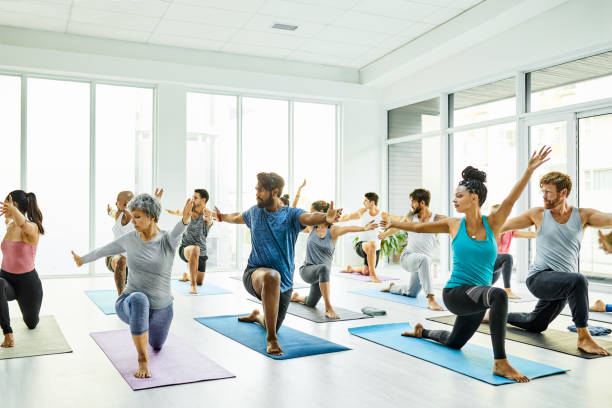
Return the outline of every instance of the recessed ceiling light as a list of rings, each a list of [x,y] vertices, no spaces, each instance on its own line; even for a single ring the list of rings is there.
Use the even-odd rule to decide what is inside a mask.
[[[274,23],[272,27],[272,28],[277,29],[291,31],[295,31],[298,27],[299,26],[286,24],[278,23]]]

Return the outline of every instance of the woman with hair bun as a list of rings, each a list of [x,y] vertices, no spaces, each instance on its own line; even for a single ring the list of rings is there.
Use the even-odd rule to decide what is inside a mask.
[[[34,262],[40,234],[44,234],[44,229],[42,225],[42,214],[38,206],[35,194],[20,190],[16,190],[9,193],[4,202],[0,202],[0,216],[4,215],[7,222],[7,229],[6,234],[1,244],[1,250],[3,255],[0,273],[0,323],[4,336],[4,340],[0,346],[5,348],[14,346],[13,330],[10,325],[10,319],[8,301],[17,300],[24,322],[29,329],[34,329],[39,321],[39,313],[42,301],[43,293],[41,282],[35,269]]]
[[[528,378],[511,366],[506,357],[505,350],[506,325],[508,313],[508,297],[503,289],[490,286],[492,281],[493,269],[497,254],[496,240],[515,203],[528,183],[534,171],[546,161],[551,149],[545,146],[538,152],[534,152],[522,177],[516,184],[496,212],[488,216],[481,215],[481,208],[487,197],[486,174],[470,166],[464,169],[462,173],[463,179],[456,188],[453,202],[457,212],[466,214],[464,218],[448,218],[432,223],[391,222],[380,222],[384,228],[396,228],[419,233],[448,233],[452,236],[453,268],[450,278],[443,289],[443,300],[449,311],[457,315],[452,332],[444,330],[427,330],[419,322],[412,331],[402,333],[403,336],[430,339],[453,349],[461,349],[476,332],[486,313],[490,309],[490,327],[494,358],[493,374],[519,382],[529,382]]]

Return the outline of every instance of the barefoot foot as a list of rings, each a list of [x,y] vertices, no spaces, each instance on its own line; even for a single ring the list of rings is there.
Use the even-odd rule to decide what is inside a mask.
[[[395,284],[394,282],[390,282],[388,287],[381,289],[381,292],[390,292],[391,287]]]
[[[196,287],[192,285],[189,292],[191,294],[196,294],[198,293]]]
[[[338,319],[341,317],[332,309],[325,311],[325,315],[327,318],[334,319]]]
[[[151,377],[148,366],[148,361],[139,361],[139,368],[135,371],[134,376],[137,378],[149,378]]]
[[[255,309],[250,315],[246,316],[239,317],[238,320],[242,322],[259,322],[259,314],[260,314],[259,310]]]
[[[187,273],[183,273],[182,277],[178,279],[178,280],[182,282],[186,282],[189,281],[189,277]]]
[[[306,299],[306,297],[304,296],[300,296],[299,293],[295,292],[294,292],[290,300],[292,302],[305,303]]]
[[[600,299],[598,299],[593,305],[589,307],[589,311],[598,312],[605,312],[606,310],[606,303],[605,303]]]
[[[267,344],[267,353],[273,355],[283,355],[283,352],[278,342],[278,339],[268,339]]]
[[[521,383],[525,383],[530,381],[530,379],[519,372],[510,365],[507,359],[498,359],[500,360],[495,360],[493,374],[499,376]]]
[[[433,297],[428,297],[428,307],[430,310],[437,311],[444,311],[445,309],[439,304],[437,302]]]
[[[15,347],[14,346],[14,340],[13,333],[8,333],[4,335],[4,340],[0,346],[0,347],[5,348]]]
[[[422,333],[424,328],[421,323],[417,323],[415,326],[414,330],[404,332],[400,335],[407,337],[422,338]]]
[[[520,299],[520,297],[513,293],[512,289],[510,288],[505,288],[504,290],[506,291],[508,298],[513,299]]]
[[[594,354],[607,356],[611,354],[605,349],[600,346],[589,336],[585,338],[578,340],[577,347],[584,352],[590,354]]]
[[[370,277],[370,281],[374,283],[382,283],[382,282],[379,278],[378,279],[376,275],[371,275]]]

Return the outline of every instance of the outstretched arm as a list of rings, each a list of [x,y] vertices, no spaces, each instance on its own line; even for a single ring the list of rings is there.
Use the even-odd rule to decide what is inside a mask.
[[[298,202],[300,197],[301,192],[303,188],[306,184],[306,179],[304,179],[303,183],[299,186],[293,201],[291,205],[291,207],[297,207]]]
[[[369,223],[364,226],[336,226],[332,227],[331,233],[332,235],[332,239],[335,241],[341,236],[348,233],[355,232],[361,232],[365,231],[372,230],[379,226],[374,221],[370,221]]]
[[[544,163],[549,160],[548,156],[551,152],[551,148],[547,146],[543,146],[538,153],[535,150],[530,159],[527,167],[522,177],[515,185],[508,196],[503,201],[497,211],[488,217],[488,223],[493,231],[500,231],[511,212],[514,205],[527,185],[534,171]]]
[[[245,224],[245,222],[243,218],[241,213],[222,214],[219,209],[215,206],[214,209],[214,215],[215,219],[219,222],[225,222],[233,224]]]
[[[446,218],[435,222],[427,223],[403,222],[381,221],[380,226],[383,228],[395,228],[400,230],[404,230],[419,233],[450,233],[450,227],[452,218]]]
[[[518,230],[528,228],[535,225],[534,218],[535,213],[539,210],[537,208],[533,208],[518,216],[510,219],[505,222],[500,231],[500,233],[512,230]]]
[[[533,231],[523,231],[517,230],[516,232],[515,230],[514,237],[517,238],[524,238],[531,239],[536,237],[537,233]]]
[[[378,239],[383,240],[390,236],[397,234],[400,230],[397,228],[390,228],[378,234]],[[412,211],[405,216],[399,216],[389,215],[389,219],[393,221],[402,222],[408,222],[412,219],[413,215]]]
[[[299,217],[299,221],[301,225],[306,226],[314,226],[322,224],[326,222],[329,224],[333,224],[337,222],[340,217],[342,213],[342,209],[334,209],[334,201],[331,201],[327,211],[327,213],[310,213],[306,212],[302,213]]]
[[[586,225],[596,228],[612,228],[612,213],[604,213],[594,209],[584,208],[580,210],[586,217]]]
[[[361,208],[353,213],[344,215],[339,219],[339,222],[343,222],[351,220],[356,220],[360,218],[364,214],[366,210],[365,208]]]

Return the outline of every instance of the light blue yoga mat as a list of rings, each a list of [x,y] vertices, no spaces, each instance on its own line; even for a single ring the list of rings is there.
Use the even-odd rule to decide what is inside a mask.
[[[412,306],[428,309],[428,303],[426,297],[421,294],[415,298],[413,298],[406,296],[394,294],[387,292],[382,292],[378,289],[364,289],[360,290],[349,291],[352,293],[371,297],[390,301],[398,303],[406,304]],[[445,308],[445,306],[441,299],[436,299],[441,306]]]
[[[118,297],[116,290],[92,290],[88,291],[85,291],[85,293],[98,307],[104,314],[108,315],[112,314],[116,314],[115,307],[115,303]]]
[[[197,294],[189,294],[190,286],[190,282],[182,282],[172,278],[172,288],[176,290],[184,295],[191,296],[201,296],[214,295],[229,294],[233,293],[233,292],[206,282],[204,282],[202,286],[196,286]]]
[[[515,382],[492,374],[493,360],[493,350],[467,343],[461,350],[454,350],[429,340],[412,338],[401,336],[402,332],[412,329],[410,323],[396,323],[392,324],[365,326],[348,329],[351,334],[420,359],[424,360],[496,386]],[[513,356],[507,355],[508,359],[512,366],[531,379],[562,373],[568,371]]]
[[[215,331],[228,337],[237,342],[273,359],[282,360],[313,355],[349,350],[350,348],[319,338],[285,326],[281,326],[277,333],[280,345],[284,354],[280,356],[275,356],[267,354],[266,332],[264,328],[258,324],[240,322],[236,319],[247,314],[231,315],[195,318],[195,320]]]

